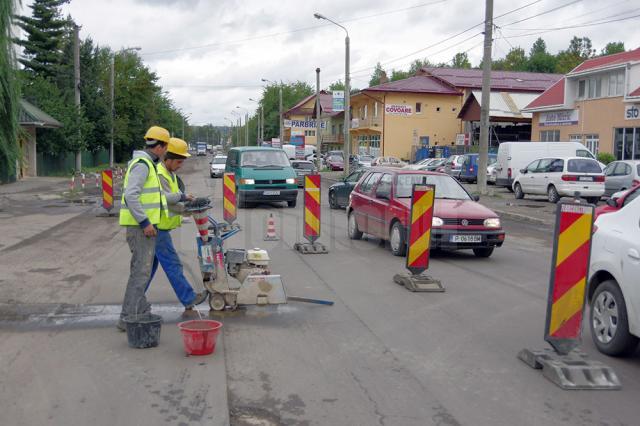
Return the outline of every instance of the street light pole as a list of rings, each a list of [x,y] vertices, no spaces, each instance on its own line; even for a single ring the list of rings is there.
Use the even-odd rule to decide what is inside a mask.
[[[110,68],[110,86],[111,114],[110,135],[109,158],[109,166],[112,170],[114,166],[114,132],[115,110],[115,52],[111,55]],[[121,52],[124,53],[130,51],[139,51],[142,49],[139,47],[131,47],[133,48],[122,49]]]
[[[192,115],[191,113],[187,115],[182,117],[182,137],[181,137],[184,141],[185,135],[185,124],[186,120]]]
[[[345,158],[344,159],[344,172],[346,176],[349,173],[351,144],[350,143],[350,121],[351,123],[350,114],[350,40],[348,30],[342,25],[319,13],[314,13],[314,17],[317,19],[321,19],[330,22],[344,30],[346,34],[345,41],[345,85],[344,118],[344,145],[343,149]]]
[[[488,162],[488,147],[490,116],[490,102],[491,60],[492,40],[493,18],[493,0],[486,0],[485,21],[484,44],[483,70],[482,77],[482,88],[480,133],[477,184],[480,194],[487,195],[487,188],[486,173]]]
[[[248,146],[248,118],[249,114],[247,109],[239,106],[236,106],[237,109],[240,109],[245,111],[245,146]]]

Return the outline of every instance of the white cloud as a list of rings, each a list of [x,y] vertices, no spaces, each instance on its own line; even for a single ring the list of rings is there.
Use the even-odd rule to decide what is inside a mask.
[[[183,112],[192,113],[191,122],[223,124],[236,104],[254,111],[255,107],[247,98],[261,96],[260,78],[288,81],[303,80],[315,86],[315,67],[321,67],[323,87],[338,79],[344,79],[344,31],[332,25],[289,33],[296,29],[319,26],[326,22],[313,19],[313,12],[320,12],[337,21],[347,20],[432,2],[427,0],[404,3],[375,0],[304,2],[289,0],[110,0],[74,0],[63,8],[82,26],[81,37],[91,36],[96,42],[116,49],[140,45],[145,63],[161,77],[160,81]],[[351,70],[356,71],[372,67],[379,61],[383,63],[424,48],[484,20],[484,2],[480,0],[449,0],[437,4],[346,22],[351,37]],[[501,30],[495,35],[494,57],[501,57],[512,46],[521,46],[527,50],[538,35],[521,38],[504,38],[535,31],[516,31],[515,28],[551,28],[598,20],[615,14],[635,10],[640,13],[635,0],[585,0],[552,13],[511,26],[506,25],[571,1],[544,0],[496,21]],[[565,48],[573,35],[590,37],[598,51],[609,41],[624,41],[626,49],[640,47],[639,18],[609,24],[540,34],[552,53]],[[453,40],[405,59],[383,66],[388,70],[406,67],[412,60],[426,57],[433,62],[449,62],[456,52],[468,50],[472,63],[477,65],[482,56],[481,35],[460,45],[459,41],[483,30],[481,26]],[[495,16],[533,1],[515,0],[510,2],[496,2]],[[353,74],[353,87],[366,87],[371,72],[366,71]],[[159,54],[153,52],[209,45],[210,47]],[[284,32],[278,36],[259,38],[255,37]],[[238,86],[227,89],[201,86]],[[435,55],[448,46],[452,47]]]

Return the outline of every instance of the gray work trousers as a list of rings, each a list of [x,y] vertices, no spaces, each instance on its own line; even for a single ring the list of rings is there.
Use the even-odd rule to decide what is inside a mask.
[[[132,254],[130,265],[130,274],[126,289],[120,317],[124,318],[129,315],[142,314],[150,312],[151,306],[148,302],[145,296],[146,287],[151,277],[151,272],[155,254],[156,237],[149,237],[145,236],[142,229],[137,226],[127,226],[126,233],[126,239]]]

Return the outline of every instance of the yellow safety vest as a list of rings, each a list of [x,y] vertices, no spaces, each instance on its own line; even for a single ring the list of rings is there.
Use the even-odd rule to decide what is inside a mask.
[[[163,230],[171,230],[181,226],[182,220],[182,216],[178,213],[174,212],[170,209],[167,210],[167,215],[163,215],[158,226],[158,229]],[[158,166],[158,174],[166,179],[169,183],[171,193],[176,193],[180,192],[176,175],[168,171],[165,166],[161,161]]]
[[[160,223],[162,217],[167,215],[167,203],[165,195],[162,191],[156,167],[152,161],[144,157],[140,157],[130,161],[124,180],[124,189],[128,184],[129,172],[134,165],[141,161],[145,162],[148,166],[149,172],[139,197],[140,202],[145,212],[150,223],[156,225]],[[119,220],[120,225],[125,226],[139,226],[139,224],[127,208],[123,190]]]

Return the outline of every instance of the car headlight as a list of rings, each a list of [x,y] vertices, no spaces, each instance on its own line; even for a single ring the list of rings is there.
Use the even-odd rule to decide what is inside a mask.
[[[254,179],[250,179],[242,178],[244,179],[240,179],[240,184],[247,185],[253,185],[255,184],[255,180]]]
[[[498,218],[489,218],[484,220],[484,226],[488,228],[500,228],[501,224],[500,219]]]
[[[296,179],[294,178],[287,178],[286,181],[287,184],[294,184],[296,183]]]
[[[434,216],[432,219],[432,227],[439,227],[444,225],[444,221],[441,218],[437,217]]]

